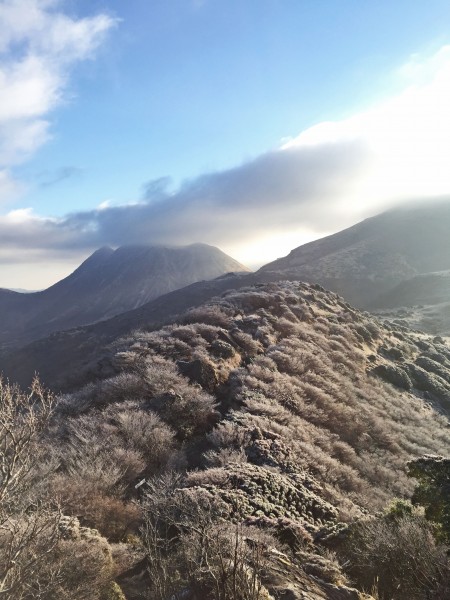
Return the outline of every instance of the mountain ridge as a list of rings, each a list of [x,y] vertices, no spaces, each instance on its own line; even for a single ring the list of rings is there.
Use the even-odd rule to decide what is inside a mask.
[[[121,541],[116,578],[126,598],[169,597],[152,593],[164,573],[177,594],[198,580],[205,585],[196,588],[196,598],[212,598],[201,556],[219,557],[218,564],[234,564],[240,548],[265,548],[263,565],[250,558],[245,564],[245,573],[257,568],[265,594],[244,596],[252,599],[365,600],[379,582],[395,590],[399,587],[390,565],[412,565],[400,574],[407,591],[397,599],[426,597],[408,595],[411,580],[418,590],[440,587],[440,564],[446,564],[421,516],[416,518],[403,537],[396,535],[400,523],[411,524],[414,513],[402,520],[401,508],[407,506],[416,486],[408,474],[408,462],[425,454],[442,454],[449,445],[448,420],[432,409],[450,408],[450,350],[447,344],[393,325],[380,323],[367,313],[356,310],[336,294],[312,284],[295,282],[259,283],[253,275],[254,285],[228,291],[190,310],[160,329],[149,323],[115,340],[108,354],[98,352],[96,379],[60,397],[49,435],[44,437],[46,455],[58,457],[58,471],[45,473],[45,492],[60,499],[64,514],[97,531],[114,550]],[[390,549],[388,566],[379,573],[377,560],[359,562],[362,543],[355,534],[368,524],[375,526],[376,557],[386,564],[386,539]],[[172,578],[176,567],[183,576],[185,563],[195,566],[198,577]],[[413,579],[417,564],[425,565],[435,579]],[[143,540],[143,551],[136,556],[136,543],[126,543],[131,534]],[[155,539],[167,550],[154,558]],[[231,535],[234,544],[224,547],[224,536]],[[217,555],[210,541],[220,539]],[[421,548],[415,555],[410,548],[414,541]],[[249,283],[251,276],[241,276],[240,284]],[[218,290],[224,280],[209,283]],[[146,527],[153,527],[151,537],[145,537]]]
[[[397,208],[367,219],[339,232],[293,249],[288,255],[261,267],[260,271],[277,271],[298,279],[319,283],[325,287],[341,294],[351,303],[361,308],[376,307],[377,298],[388,292],[401,282],[424,273],[450,269],[450,243],[447,233],[450,227],[450,203],[441,201],[432,205]]]

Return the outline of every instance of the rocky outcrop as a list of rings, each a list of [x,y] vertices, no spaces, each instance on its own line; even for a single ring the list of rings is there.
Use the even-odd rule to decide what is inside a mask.
[[[208,471],[188,476],[186,486],[190,493],[195,492],[201,493],[205,491],[224,502],[232,511],[242,519],[251,517],[275,519],[286,518],[301,524],[307,531],[314,531],[326,524],[337,520],[338,512],[335,507],[324,500],[308,486],[309,479],[301,474],[282,474],[257,465],[248,464],[230,464],[219,470],[215,469],[209,480]],[[198,481],[200,476],[201,485],[195,485]]]
[[[371,596],[362,593],[355,589],[348,587],[344,582],[339,580],[340,573],[336,566],[324,559],[307,555],[299,556],[295,564],[286,555],[273,553],[264,582],[273,599],[280,600],[373,600]]]

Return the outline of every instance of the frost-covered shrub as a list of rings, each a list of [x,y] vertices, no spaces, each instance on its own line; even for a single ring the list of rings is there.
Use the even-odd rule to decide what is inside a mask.
[[[412,383],[410,378],[407,372],[401,368],[397,366],[389,364],[381,364],[372,369],[371,373],[379,377],[385,381],[401,389],[410,390],[412,387]]]

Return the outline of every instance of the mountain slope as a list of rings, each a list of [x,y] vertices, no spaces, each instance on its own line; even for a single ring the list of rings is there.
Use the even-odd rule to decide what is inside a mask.
[[[450,398],[450,349],[446,345],[398,327],[383,324],[354,309],[336,295],[314,285],[283,282],[235,289],[186,313],[174,323],[155,331],[138,330],[115,342],[114,354],[109,358],[113,373],[59,399],[49,454],[58,452],[58,472],[45,483],[52,496],[60,498],[63,514],[74,515],[113,541],[121,524],[140,501],[152,533],[170,532],[167,548],[186,548],[188,564],[200,565],[198,577],[205,577],[212,560],[200,563],[195,552],[210,552],[213,536],[241,533],[255,547],[265,547],[268,557],[259,573],[267,594],[255,598],[360,599],[368,597],[346,587],[339,564],[331,562],[327,547],[339,553],[354,521],[373,519],[396,497],[409,498],[416,484],[406,473],[406,461],[426,453],[442,454],[450,442],[447,420],[436,414],[429,404]],[[127,597],[141,597],[143,587],[151,595],[158,580],[150,575],[161,555],[130,572],[121,573],[119,582]],[[164,552],[169,577],[179,565],[179,590],[194,585],[196,577],[183,577],[185,560],[174,552]],[[283,551],[267,551],[274,542],[273,535],[283,541]],[[394,561],[405,549],[390,542]],[[360,589],[376,589],[376,576]],[[401,599],[426,597],[422,595],[383,596]],[[132,551],[135,545],[122,545],[122,553]],[[149,552],[155,544],[150,537]],[[348,566],[343,553],[341,563]]]
[[[30,383],[36,371],[46,385],[57,391],[71,389],[80,385],[85,381],[97,377],[102,369],[103,362],[99,360],[99,353],[118,337],[140,327],[154,329],[174,319],[188,309],[194,307],[227,290],[278,280],[284,276],[274,273],[262,273],[257,275],[251,274],[230,275],[213,280],[199,282],[161,296],[136,309],[122,313],[112,318],[90,325],[57,332],[16,349],[12,348],[4,349],[0,354],[0,373],[26,387]],[[105,366],[107,374],[109,368]]]
[[[274,271],[283,273],[291,278],[295,275],[299,279],[318,283],[341,294],[354,305],[364,307],[377,307],[378,297],[382,296],[399,284],[420,274],[450,269],[450,202],[425,206],[417,206],[393,210],[366,220],[338,233],[296,248],[287,256],[262,267],[261,272]]]
[[[214,247],[202,244],[195,244],[184,248],[172,248],[145,246],[124,246],[115,250],[105,247],[95,252],[72,274],[44,291],[26,294],[0,290],[0,310],[2,317],[0,328],[0,344],[22,344],[60,330],[95,322],[138,307],[159,296],[197,281],[214,278],[230,271],[247,271],[245,267]]]

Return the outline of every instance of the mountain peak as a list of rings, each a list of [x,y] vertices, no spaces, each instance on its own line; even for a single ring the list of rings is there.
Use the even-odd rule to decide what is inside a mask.
[[[115,250],[108,246],[101,247],[92,254],[70,275],[49,288],[38,293],[18,294],[17,303],[12,292],[0,293],[0,311],[2,315],[0,326],[0,343],[21,342],[37,339],[55,331],[96,322],[136,308],[164,294],[202,280],[211,280],[230,272],[239,271],[248,271],[248,269],[215,247],[204,244],[194,244],[189,246],[173,248],[140,244],[121,246]]]
[[[75,272],[86,267],[90,268],[94,265],[98,265],[110,257],[114,252],[112,248],[108,246],[102,246],[86,258],[76,270]]]

